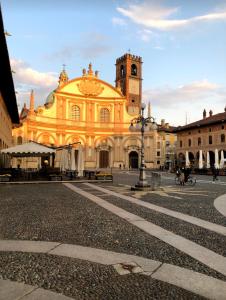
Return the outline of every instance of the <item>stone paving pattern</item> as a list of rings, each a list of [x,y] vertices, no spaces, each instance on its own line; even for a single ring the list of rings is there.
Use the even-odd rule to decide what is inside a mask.
[[[78,299],[142,299],[205,299],[187,291],[153,279],[144,275],[132,274],[122,276],[118,275],[112,267],[96,264],[75,259],[71,259],[63,257],[51,256],[43,254],[9,253],[1,253],[0,270],[1,277],[17,281],[22,281],[28,284],[35,285]]]
[[[136,255],[187,268],[226,281],[226,277],[182,252],[137,228],[82,196],[72,192],[61,184],[52,185],[44,184],[34,185],[0,185],[0,239],[53,241],[55,242],[75,244]],[[61,293],[76,299],[203,299],[202,297],[182,289],[140,274],[118,275],[112,267],[75,259],[44,254],[12,252],[0,252],[0,278],[26,283]],[[206,183],[199,183],[194,187],[180,187],[173,185],[173,180],[162,180],[167,195],[162,195],[158,193],[143,193],[137,194],[129,190],[128,186],[137,180],[136,176],[117,173],[113,184],[106,183],[99,185],[114,191],[137,197],[145,201],[225,226],[226,220],[214,207],[213,202],[216,197],[226,193],[226,185],[217,185]],[[159,226],[186,238],[221,255],[226,257],[226,237],[216,233],[163,214],[128,202],[114,196],[110,196],[78,183],[77,186]]]

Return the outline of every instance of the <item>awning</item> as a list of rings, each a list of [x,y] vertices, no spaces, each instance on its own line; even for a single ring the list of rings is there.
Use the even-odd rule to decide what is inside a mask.
[[[19,145],[5,149],[0,151],[2,153],[7,154],[14,157],[34,157],[34,156],[38,157],[43,156],[47,156],[56,152],[55,150],[51,148],[35,142],[30,142],[28,143],[27,143]]]

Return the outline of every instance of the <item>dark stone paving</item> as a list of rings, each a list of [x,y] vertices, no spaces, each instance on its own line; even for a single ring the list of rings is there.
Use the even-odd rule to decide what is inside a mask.
[[[100,197],[111,203],[143,218],[176,234],[180,235],[205,247],[208,249],[212,250],[221,255],[226,256],[226,238],[219,234],[206,230],[194,225],[179,220],[154,211],[138,205],[133,204],[127,201],[117,197],[113,196],[107,194],[103,195],[103,192],[98,191],[89,187],[87,187],[82,184],[80,187],[94,195],[102,194]],[[224,280],[226,280],[226,276],[223,275],[213,270],[193,259],[193,265],[187,264],[188,260],[183,257],[179,263],[174,261],[175,257],[171,257],[171,263],[181,265],[182,267],[181,263],[186,263],[186,267],[197,271],[198,272]],[[161,253],[162,259],[158,260],[165,262],[165,258],[164,253]],[[183,253],[186,257],[191,259],[191,257]],[[152,244],[153,251],[159,251],[154,249]],[[178,250],[177,251],[181,253],[180,255],[181,257],[182,252]],[[101,185],[103,187],[107,186]]]
[[[182,252],[153,237],[83,197],[71,191],[60,184],[40,184],[38,185],[0,185],[0,239],[13,239],[54,241],[75,244],[141,256],[180,266],[221,279],[226,280],[224,276],[209,268]],[[0,252],[0,278],[22,281],[28,284],[35,285],[58,292],[77,299],[204,299],[186,291],[142,275],[129,275],[119,276],[113,268],[75,259],[39,254]],[[103,196],[102,192],[92,190],[79,183],[77,186],[90,192],[124,209],[140,216],[166,229],[176,233],[220,254],[226,257],[226,241],[225,237],[201,228],[130,203],[112,196]],[[207,184],[199,184],[194,187],[194,191],[205,191],[205,196],[190,195],[190,187],[178,187],[183,191],[189,191],[184,195],[179,195],[173,192],[169,194],[179,196],[183,199],[169,198],[154,194],[144,194],[141,199],[154,204],[226,226],[226,220],[213,206],[214,199],[218,196],[226,193],[226,186]],[[99,184],[104,187],[122,193],[123,187],[117,184],[131,184],[136,182],[138,178],[117,173],[117,180],[112,184]],[[172,181],[163,179],[163,186],[172,186],[178,188]],[[135,195],[129,189],[124,188],[124,192],[129,195]]]
[[[224,278],[224,276],[219,274],[182,252],[152,236],[146,233],[83,197],[71,191],[67,188],[61,185],[40,185],[24,186],[4,186],[1,194],[3,197],[0,202],[3,208],[0,212],[0,239],[7,239],[37,240],[44,241],[54,241],[65,243],[75,244],[130,254],[144,257],[184,267],[220,278]],[[84,184],[75,184],[78,186],[85,188]]]
[[[4,279],[8,279],[33,285],[72,297],[81,300],[94,299],[103,300],[114,299],[126,300],[167,299],[192,299],[197,300],[206,299],[192,293],[169,284],[158,281],[146,276],[137,274],[132,274],[120,276],[111,266],[105,266],[79,260],[42,254],[12,253],[0,253],[0,277]]]
[[[169,176],[172,180],[162,178],[162,187],[169,187],[175,188],[181,191],[186,193],[186,195],[180,195],[175,192],[171,192],[168,194],[181,197],[183,199],[177,199],[169,197],[165,197],[152,193],[141,196],[141,200],[145,201],[173,210],[206,220],[221,225],[226,226],[226,218],[217,211],[214,206],[213,203],[216,198],[226,193],[226,185],[212,184],[211,177],[204,176],[204,177],[198,175],[198,179],[211,181],[208,183],[198,183],[193,187],[187,186],[181,187],[175,184],[173,179],[175,175],[171,174],[163,174],[163,176]],[[131,185],[135,184],[138,179],[138,174],[136,178],[136,176],[129,175],[126,173],[122,174],[118,174],[115,176],[114,185],[112,185],[116,187],[120,184]],[[134,196],[134,192],[133,192],[127,187],[124,191],[129,195]],[[196,193],[200,192],[201,195],[192,195],[192,190]],[[226,177],[222,177],[220,181],[226,181]],[[103,187],[107,187],[104,184]]]
[[[103,196],[107,201],[141,217],[161,227],[174,233],[184,237],[221,255],[226,257],[226,237],[224,236],[200,227],[172,217],[166,215],[146,208],[135,204],[131,205],[131,203],[127,201],[120,198],[109,195]]]

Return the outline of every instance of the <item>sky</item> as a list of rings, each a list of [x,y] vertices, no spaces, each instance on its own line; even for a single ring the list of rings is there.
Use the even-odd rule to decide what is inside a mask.
[[[208,113],[211,108],[214,113],[223,112],[226,105],[226,0],[88,0],[33,0],[0,0],[2,10],[5,30],[12,35],[7,37],[7,41],[19,109],[20,111],[24,103],[29,103],[30,90],[34,88],[36,106],[43,105],[48,94],[57,87],[59,74],[64,63],[70,80],[82,75],[82,69],[92,62],[94,70],[98,70],[101,79],[115,86],[115,63],[116,59],[129,51],[132,54],[141,56],[143,61],[143,102],[150,102],[152,107],[152,115],[159,122],[164,119],[172,125],[183,125],[201,119],[204,107]]]

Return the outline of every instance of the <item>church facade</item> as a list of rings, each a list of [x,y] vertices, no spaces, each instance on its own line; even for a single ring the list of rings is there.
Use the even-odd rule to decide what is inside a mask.
[[[97,168],[106,168],[110,167],[117,168],[138,168],[140,160],[141,132],[130,132],[129,127],[132,119],[138,116],[140,112],[142,97],[142,58],[130,54],[126,54],[116,60],[116,85],[115,87],[99,78],[98,71],[94,72],[90,63],[88,70],[84,69],[81,77],[69,80],[65,69],[60,74],[58,87],[50,93],[44,105],[35,108],[35,96],[32,90],[30,98],[30,108],[23,107],[20,117],[21,122],[18,127],[14,128],[13,132],[14,144],[20,144],[30,140],[47,145],[57,147],[71,144],[75,149],[75,159],[77,164],[78,157],[82,157],[84,169]],[[145,155],[146,167],[151,168],[159,168],[159,166],[164,164],[165,157],[164,150],[164,140],[163,135],[159,134],[158,130],[148,130],[145,134]],[[35,158],[30,163],[34,168],[37,163]],[[59,166],[59,160],[56,156],[55,162],[55,166]],[[14,165],[22,162],[14,161]],[[150,105],[147,113],[150,115]]]

